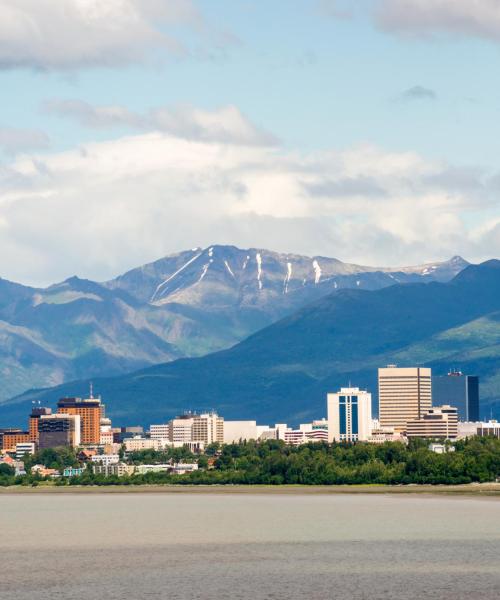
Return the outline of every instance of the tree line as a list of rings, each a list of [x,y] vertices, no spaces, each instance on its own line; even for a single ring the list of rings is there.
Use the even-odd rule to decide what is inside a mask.
[[[251,441],[225,445],[212,444],[208,446],[204,455],[196,456],[186,449],[168,449],[160,453],[151,450],[131,453],[126,460],[130,464],[157,464],[169,462],[198,462],[200,470],[182,475],[175,475],[163,472],[121,477],[95,475],[89,465],[81,476],[57,479],[55,485],[119,485],[142,484],[262,484],[272,485],[291,484],[316,485],[371,484],[458,484],[495,481],[500,475],[500,440],[492,437],[474,437],[448,444],[448,452],[438,454],[429,450],[429,440],[411,440],[407,445],[397,442],[388,442],[379,445],[364,443],[311,443],[294,447],[277,440],[261,442]],[[45,450],[25,459],[27,472],[34,463],[57,469],[79,465],[76,453],[71,448]],[[38,475],[15,476],[13,470],[6,465],[0,465],[0,485],[38,485],[42,478]]]

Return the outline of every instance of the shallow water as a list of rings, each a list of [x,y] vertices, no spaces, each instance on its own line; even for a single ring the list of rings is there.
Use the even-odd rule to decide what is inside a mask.
[[[268,599],[376,598],[496,599],[500,597],[500,500],[483,498],[381,495],[222,495],[180,494],[17,495],[0,497],[0,598],[20,599],[192,599]]]

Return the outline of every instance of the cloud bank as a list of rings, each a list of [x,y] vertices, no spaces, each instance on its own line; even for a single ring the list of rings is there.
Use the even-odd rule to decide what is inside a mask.
[[[499,177],[477,168],[465,168],[426,160],[414,153],[392,153],[368,144],[345,150],[297,153],[280,146],[249,143],[239,133],[239,118],[224,110],[206,114],[206,122],[215,121],[223,136],[189,135],[171,128],[126,136],[112,141],[86,144],[68,151],[19,157],[0,170],[0,273],[4,277],[37,284],[51,282],[74,274],[103,280],[139,264],[182,249],[218,243],[265,247],[281,251],[328,255],[367,264],[405,264],[450,257],[458,252],[475,261],[500,254],[500,215],[498,211]],[[474,214],[474,227],[467,225],[470,212]]]

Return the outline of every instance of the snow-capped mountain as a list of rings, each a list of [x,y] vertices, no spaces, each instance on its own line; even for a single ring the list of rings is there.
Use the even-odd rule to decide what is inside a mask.
[[[389,285],[421,281],[449,281],[469,264],[459,256],[448,261],[401,268],[366,267],[342,262],[337,259],[319,256],[309,257],[292,254],[282,254],[262,249],[241,249],[231,246],[212,246],[205,249],[197,248],[167,257],[129,272],[105,284],[111,289],[120,289],[126,291],[138,299],[159,306],[163,304],[176,303],[208,307],[214,303],[222,305],[261,306],[273,302],[289,304],[302,303],[304,298],[314,298],[342,288],[378,289]]]
[[[55,385],[71,379],[116,374],[182,357],[198,356],[229,347],[261,329],[296,311],[313,301],[343,288],[375,290],[399,283],[426,281],[448,281],[468,264],[458,256],[446,262],[395,269],[385,269],[348,264],[332,258],[281,254],[261,249],[239,249],[232,246],[212,246],[205,249],[198,248],[172,255],[130,271],[111,281],[99,283],[73,277],[44,289],[36,289],[0,280],[0,371],[4,384],[0,392],[0,399],[11,397],[29,388]]]
[[[435,374],[445,374],[452,365],[481,378],[480,418],[500,417],[500,261],[492,260],[479,265],[471,265],[448,283],[397,285],[368,292],[344,289],[324,297],[249,337],[226,351],[162,364],[122,376],[101,378],[95,383],[106,399],[107,408],[119,424],[139,422],[145,424],[160,422],[186,409],[207,406],[215,408],[228,419],[256,419],[264,423],[285,422],[295,424],[323,415],[325,408],[325,394],[350,382],[371,391],[376,399],[378,366],[393,363],[403,365],[418,364],[431,367]],[[36,400],[46,402],[55,397],[87,392],[89,380],[66,383],[55,389],[26,394],[4,409],[15,419],[22,415],[20,404]]]

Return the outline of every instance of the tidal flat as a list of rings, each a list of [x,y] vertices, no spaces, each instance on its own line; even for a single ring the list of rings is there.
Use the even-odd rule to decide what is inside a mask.
[[[36,600],[85,598],[89,600],[137,598],[198,599],[323,599],[330,598],[413,599],[497,599],[500,582],[500,502],[493,496],[430,494],[302,493],[296,488],[293,493],[247,493],[208,493],[183,489],[182,493],[8,493],[0,495],[0,550],[2,554],[1,589],[5,596],[23,600]]]

